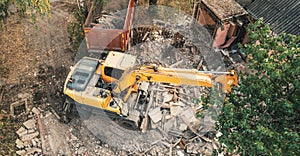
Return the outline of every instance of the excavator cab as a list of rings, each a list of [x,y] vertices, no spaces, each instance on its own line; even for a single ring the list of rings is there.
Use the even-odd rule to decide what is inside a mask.
[[[115,84],[118,80],[123,75],[126,70],[134,66],[136,61],[136,57],[128,54],[110,51],[104,60],[100,60],[93,58],[88,57],[84,57],[72,67],[64,85],[64,93],[67,97],[67,99],[71,99],[71,101],[90,106],[103,109],[120,114],[122,105],[122,100],[114,99],[111,91],[113,90]]]
[[[131,55],[122,53],[116,52],[111,51],[107,56],[104,62],[102,63],[101,68],[101,76],[103,80],[107,83],[115,82],[119,80],[122,76],[126,70],[135,66],[136,64],[136,56]]]

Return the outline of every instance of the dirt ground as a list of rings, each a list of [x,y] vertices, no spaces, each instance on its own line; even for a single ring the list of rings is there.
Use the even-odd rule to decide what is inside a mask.
[[[69,71],[69,67],[73,64],[77,51],[72,50],[71,42],[69,37],[68,26],[75,21],[74,12],[78,8],[76,0],[52,0],[51,3],[51,13],[46,17],[38,17],[36,23],[33,23],[29,17],[21,18],[17,15],[11,15],[6,22],[4,27],[0,35],[0,106],[1,113],[0,118],[0,155],[13,155],[24,150],[28,151],[29,146],[21,149],[17,147],[15,141],[22,138],[15,134],[17,130],[24,126],[23,124],[26,120],[34,118],[30,110],[34,107],[39,109],[43,113],[36,119],[38,124],[35,128],[39,131],[39,139],[42,143],[42,155],[129,155],[126,152],[110,147],[95,137],[86,127],[78,116],[73,119],[69,124],[65,124],[59,121],[59,117],[65,98],[62,92],[65,79]],[[15,117],[8,117],[10,112],[10,105],[23,100],[27,101],[28,108],[17,108]],[[125,8],[121,5],[114,7],[106,6],[114,10]]]
[[[22,20],[16,15],[12,15],[7,21],[0,35],[0,64],[1,68],[0,72],[0,106],[1,114],[7,114],[10,112],[9,105],[24,98],[30,99],[28,104],[30,109],[33,107],[40,108],[44,111],[45,115],[41,118],[43,127],[44,135],[49,138],[44,139],[45,144],[43,146],[45,154],[52,155],[76,155],[80,150],[79,148],[86,147],[86,149],[81,150],[81,154],[91,153],[97,149],[100,150],[98,155],[114,155],[116,154],[107,147],[93,137],[94,145],[91,141],[92,135],[87,129],[82,126],[79,118],[74,120],[69,124],[61,124],[58,120],[50,111],[59,112],[64,101],[64,97],[62,93],[63,83],[76,54],[76,51],[72,51],[68,31],[68,26],[75,20],[73,13],[77,7],[76,0],[65,0],[63,1],[55,1],[51,3],[51,12],[48,17],[39,17],[35,24],[28,18],[22,18]],[[15,132],[30,115],[26,114],[24,109],[16,118],[5,118],[1,117],[0,146],[0,155],[11,155],[16,152],[15,141],[18,137]],[[75,145],[76,149],[67,138],[71,134],[77,138],[76,141],[81,145]],[[21,95],[29,95],[31,96],[25,97]],[[87,146],[91,144],[95,146]]]

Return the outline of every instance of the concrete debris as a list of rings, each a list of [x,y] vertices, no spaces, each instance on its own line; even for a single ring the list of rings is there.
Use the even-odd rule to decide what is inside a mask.
[[[180,150],[178,150],[176,154],[179,156],[184,156],[185,154]]]
[[[164,100],[163,98],[163,103],[168,102],[169,102],[173,99],[174,95],[169,93],[170,92],[164,92],[163,94]]]
[[[29,120],[28,120],[22,124],[28,129],[32,129],[36,128],[36,120],[35,119],[31,119]]]
[[[32,139],[31,142],[33,146],[37,146],[37,141],[36,143],[35,139]]]
[[[208,132],[215,131],[215,120],[213,120],[211,116],[207,115],[205,116],[204,117],[202,121],[202,126],[200,132],[203,133]]]
[[[160,109],[160,107],[157,107],[155,108],[148,113],[150,114],[148,114],[150,118],[151,118],[154,123],[156,123],[162,119],[162,113]]]
[[[179,130],[183,131],[187,130],[187,125],[183,123],[182,122],[179,126]]]
[[[16,132],[19,137],[21,137],[26,134],[27,134],[27,130],[23,127],[22,127],[20,128],[16,131]]]
[[[26,148],[26,155],[29,155],[37,153],[37,154],[41,154],[42,150],[39,148],[34,147],[32,148]]]
[[[27,132],[28,134],[33,133],[36,131],[33,129],[29,129]]]
[[[190,107],[187,107],[187,108],[183,110],[180,114],[180,116],[185,117],[183,118],[187,120],[183,122],[188,123],[189,123],[189,124],[193,122],[197,122],[198,119],[196,118],[195,114],[196,114],[194,110]]]
[[[121,11],[117,11],[117,12],[109,14],[102,14],[102,16],[100,18],[96,19],[96,23],[92,23],[93,26],[99,28],[112,29],[122,29],[124,24],[125,14],[126,16],[125,11],[119,12]]]
[[[176,118],[170,118],[170,119],[166,121],[166,122],[163,126],[164,130],[168,132],[172,130],[172,129],[176,129],[174,128],[178,126],[177,125]]]
[[[31,142],[29,141],[25,141],[24,144],[24,146],[28,148],[32,146]]]
[[[199,153],[200,148],[201,147],[196,145],[198,144],[192,144],[188,143],[190,144],[186,144],[186,150],[188,154],[195,154]]]
[[[170,102],[170,105],[173,106],[177,106],[186,107],[186,105],[181,101],[177,101],[176,103],[172,102]]]
[[[222,136],[222,133],[218,131],[216,134],[217,139],[218,138]]]
[[[26,155],[26,151],[24,150],[19,150],[15,152],[17,153],[15,154],[22,156]]]
[[[39,132],[37,132],[33,133],[24,135],[21,139],[23,142],[28,141],[30,141],[39,135]]]
[[[31,111],[37,116],[41,115],[40,114],[40,110],[35,107],[33,107]]]
[[[170,112],[171,116],[175,116],[179,115],[182,111],[182,107],[181,106],[177,106],[173,104],[173,107],[171,103]]]
[[[30,119],[26,121],[22,124],[27,128],[26,130],[23,126],[19,128],[16,132],[20,138],[20,139],[18,138],[15,143],[16,143],[16,147],[21,150],[19,150],[15,152],[19,155],[41,155],[42,150],[41,149],[41,142],[38,137],[40,132],[36,131],[36,122],[34,119]]]
[[[17,148],[21,149],[22,148],[24,147],[24,143],[19,139],[17,139],[15,143],[16,143]]]

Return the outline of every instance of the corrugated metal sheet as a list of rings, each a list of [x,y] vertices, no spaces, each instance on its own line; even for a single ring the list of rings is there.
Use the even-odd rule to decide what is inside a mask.
[[[284,32],[296,35],[300,35],[300,0],[256,0],[247,7],[247,11],[256,18],[264,17],[263,18],[265,23],[269,23],[273,31],[277,33],[282,33]]]

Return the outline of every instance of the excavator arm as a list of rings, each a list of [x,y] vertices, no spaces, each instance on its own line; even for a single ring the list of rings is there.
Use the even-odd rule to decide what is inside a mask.
[[[143,66],[136,69],[132,69],[127,71],[116,84],[116,85],[113,91],[115,93],[120,93],[125,90],[129,88],[127,96],[133,91],[137,91],[137,87],[138,83],[143,81],[152,82],[158,82],[176,84],[180,85],[184,84],[188,85],[197,86],[213,87],[214,85],[219,84],[222,90],[226,93],[231,92],[231,87],[236,86],[238,82],[238,78],[236,73],[232,69],[228,72],[219,72],[205,71],[201,72],[194,69],[190,69],[168,68],[152,66]],[[125,95],[125,102],[127,98]]]

